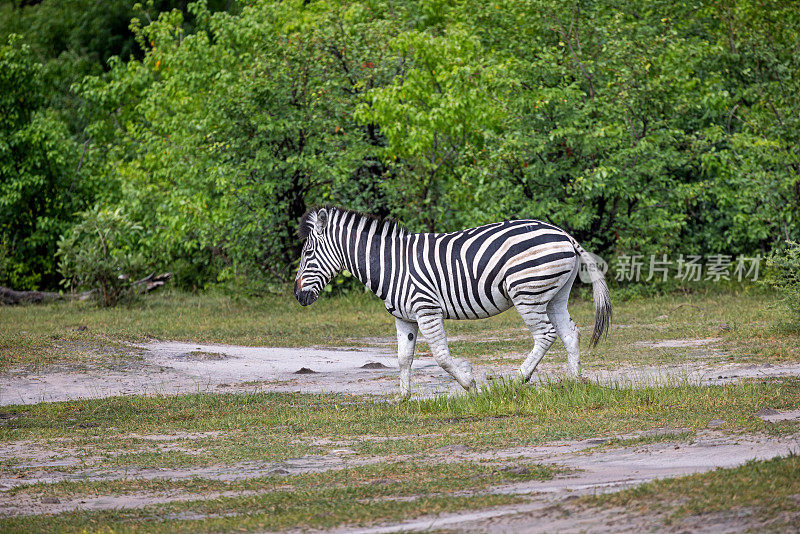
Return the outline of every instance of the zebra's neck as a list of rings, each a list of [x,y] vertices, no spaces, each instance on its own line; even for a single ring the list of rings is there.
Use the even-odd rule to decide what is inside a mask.
[[[364,214],[337,209],[332,215],[328,229],[332,242],[336,244],[341,252],[342,266],[363,283],[381,299],[386,300],[398,278],[403,278],[398,271],[404,269],[405,262],[401,259],[405,246],[405,238],[409,233],[395,221],[378,219]]]

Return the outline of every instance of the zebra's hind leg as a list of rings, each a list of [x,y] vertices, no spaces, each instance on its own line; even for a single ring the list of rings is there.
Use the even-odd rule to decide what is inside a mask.
[[[519,370],[520,376],[523,382],[529,381],[536,368],[556,338],[556,330],[548,319],[545,305],[539,304],[533,305],[522,302],[514,302],[516,308],[532,335],[534,340],[534,347],[525,360]]]
[[[569,314],[567,307],[567,301],[569,293],[567,290],[565,298],[559,298],[560,292],[548,306],[548,315],[558,335],[564,344],[567,352],[567,358],[568,368],[570,375],[576,378],[581,375],[580,361],[579,330]]]
[[[568,371],[572,377],[578,378],[581,372],[580,363],[579,331],[569,314],[567,306],[571,289],[578,272],[579,264],[576,264],[569,277],[550,300],[547,306],[547,314],[558,335],[564,344],[567,354]]]
[[[472,374],[472,368],[469,362],[452,358],[450,354],[441,313],[427,313],[416,317],[420,329],[430,346],[435,359],[442,368],[453,376],[464,389],[471,391],[476,389],[475,381]]]
[[[411,366],[413,362],[415,347],[418,331],[418,327],[417,323],[407,321],[397,318],[396,323],[398,346],[398,363],[400,371],[400,392],[397,400],[404,403],[409,397],[411,392],[410,385],[410,378]]]

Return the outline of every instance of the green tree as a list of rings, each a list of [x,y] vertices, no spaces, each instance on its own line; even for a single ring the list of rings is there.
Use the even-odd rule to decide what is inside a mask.
[[[385,182],[385,188],[396,207],[394,212],[410,223],[418,223],[422,230],[435,231],[461,220],[448,205],[447,193],[458,185],[460,171],[484,149],[486,137],[494,133],[504,118],[504,107],[496,98],[499,92],[505,90],[503,79],[507,74],[482,47],[479,41],[461,26],[455,25],[439,36],[416,30],[403,31],[389,45],[400,57],[400,72],[388,84],[374,88],[368,94],[368,99],[358,107],[357,117],[364,122],[377,124],[387,142],[383,155],[392,170],[393,180]]]
[[[42,107],[46,97],[42,79],[42,65],[34,59],[31,49],[13,34],[0,48],[0,239],[7,254],[0,273],[0,283],[22,289],[54,286],[58,280],[54,258],[58,236],[68,228],[76,212],[91,202],[94,186],[83,165],[87,151],[70,136],[66,125],[51,111]]]
[[[234,280],[259,288],[290,277],[297,254],[296,221],[309,205],[328,202],[403,219],[413,230],[446,231],[508,218],[536,217],[562,226],[599,253],[764,253],[777,241],[800,238],[799,133],[800,16],[790,0],[677,3],[665,0],[585,1],[528,0],[403,2],[381,0],[259,1],[223,6],[218,2],[154,2],[145,6],[120,39],[91,45],[90,33],[101,35],[132,5],[121,0],[107,3],[61,3],[44,0],[37,9],[11,11],[27,18],[81,4],[90,15],[64,11],[65,26],[52,22],[41,38],[26,33],[33,50],[50,50],[38,62],[29,51],[13,60],[31,72],[6,83],[31,102],[7,99],[9,109],[25,108],[29,117],[4,130],[29,132],[8,137],[54,148],[31,156],[26,169],[46,165],[55,190],[77,191],[74,205],[55,212],[53,227],[65,228],[74,213],[90,206],[113,213],[118,209],[143,232],[135,245],[149,261],[176,272],[178,283],[196,287]],[[44,247],[21,253],[18,229],[35,227],[18,208],[31,202],[13,191],[33,191],[31,198],[47,198],[17,169],[8,175],[21,187],[3,189],[7,206],[2,248],[17,259],[4,263],[6,272],[22,272],[53,253]],[[71,66],[55,36],[91,64]],[[49,93],[56,54],[62,66],[61,89]],[[68,80],[81,79],[66,93],[62,85]]]
[[[147,265],[147,259],[144,255],[140,242],[144,236],[143,228],[130,221],[120,209],[112,211],[95,208],[85,212],[80,222],[71,228],[59,243],[59,272],[64,276],[63,284],[71,288],[88,289],[95,292],[96,299],[104,306],[114,306],[123,298],[132,296],[136,290],[133,283],[143,275]]]
[[[385,170],[373,152],[383,141],[373,126],[354,123],[352,116],[361,94],[386,73],[374,64],[382,53],[381,44],[369,41],[390,29],[384,20],[370,21],[372,13],[363,6],[305,6],[302,2],[264,3],[245,8],[240,15],[210,12],[203,2],[191,5],[199,30],[188,36],[182,28],[182,14],[175,10],[144,26],[133,24],[146,53],[142,61],[114,62],[107,76],[86,78],[81,90],[95,113],[89,132],[106,147],[105,175],[120,185],[103,202],[124,205],[132,218],[150,230],[149,246],[165,261],[182,264],[184,283],[203,283],[247,276],[252,280],[286,279],[297,251],[296,224],[309,203],[328,201],[341,202],[379,211],[383,203],[374,184]],[[360,182],[368,187],[353,187]]]

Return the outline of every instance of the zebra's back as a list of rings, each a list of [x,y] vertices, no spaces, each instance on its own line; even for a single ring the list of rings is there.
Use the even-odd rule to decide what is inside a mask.
[[[471,319],[488,317],[509,309],[517,298],[546,302],[571,274],[578,262],[573,239],[562,230],[549,224],[534,220],[518,220],[496,223],[447,234],[412,234],[407,236],[409,273],[414,289],[408,296],[408,301],[394,307],[409,314],[421,307],[439,307],[446,318]]]

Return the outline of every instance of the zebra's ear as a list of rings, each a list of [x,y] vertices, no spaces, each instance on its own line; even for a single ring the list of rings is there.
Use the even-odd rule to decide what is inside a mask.
[[[322,208],[323,209],[318,210],[314,226],[316,233],[322,234],[328,223],[328,213],[326,209]]]

